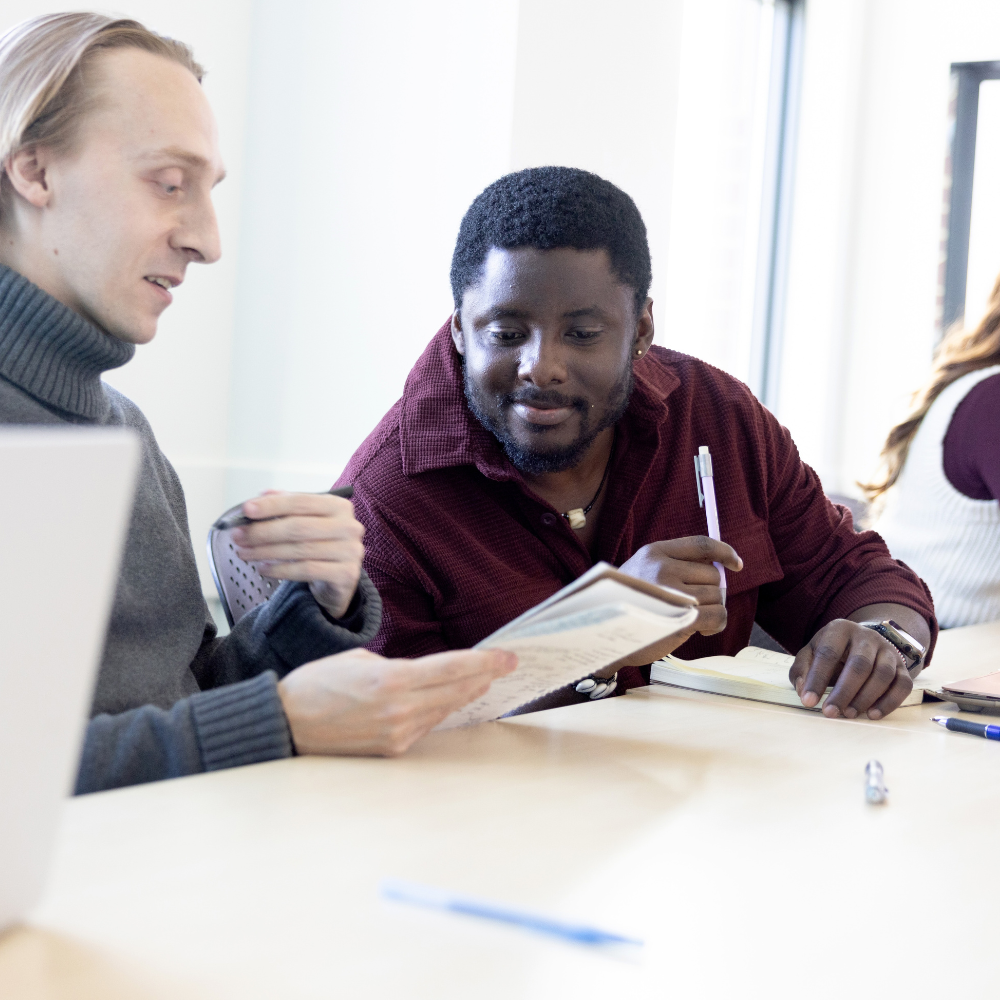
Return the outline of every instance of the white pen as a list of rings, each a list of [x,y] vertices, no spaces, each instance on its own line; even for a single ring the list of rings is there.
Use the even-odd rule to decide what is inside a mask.
[[[721,541],[715,492],[712,461],[708,446],[700,446],[698,454],[694,456],[699,505],[705,507],[709,538],[717,541]],[[718,562],[712,563],[719,570],[722,605],[726,605],[727,582],[724,567]]]

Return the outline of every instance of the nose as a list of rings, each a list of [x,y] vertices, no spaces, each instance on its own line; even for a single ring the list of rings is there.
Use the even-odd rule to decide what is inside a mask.
[[[567,378],[565,358],[560,339],[557,335],[548,335],[542,331],[535,331],[522,348],[519,359],[518,379],[542,387],[563,383]]]
[[[215,210],[210,196],[206,196],[190,206],[182,217],[171,242],[175,248],[183,251],[191,261],[201,263],[214,263],[221,258],[221,242]]]

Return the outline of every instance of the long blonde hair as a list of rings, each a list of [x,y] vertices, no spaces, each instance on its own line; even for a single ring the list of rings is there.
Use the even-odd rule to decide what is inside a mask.
[[[881,454],[883,476],[868,484],[858,483],[870,501],[875,500],[896,483],[904,465],[910,445],[924,417],[935,400],[947,386],[968,373],[1000,363],[1000,276],[998,276],[990,297],[987,311],[975,329],[969,332],[958,322],[942,340],[936,351],[931,376],[928,382],[914,394],[911,412],[906,419],[891,429]]]
[[[200,82],[204,73],[187,45],[154,33],[136,21],[83,12],[45,15],[20,23],[0,37],[0,221],[11,190],[5,167],[11,156],[26,147],[43,145],[60,152],[69,148],[76,136],[78,125],[92,97],[84,83],[84,71],[99,51],[115,48],[137,48],[173,60],[191,71]]]

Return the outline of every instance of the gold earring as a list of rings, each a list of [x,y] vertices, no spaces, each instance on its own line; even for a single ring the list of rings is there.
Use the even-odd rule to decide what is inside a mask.
[[[637,349],[636,351],[636,355],[637,357],[641,357],[643,353],[642,349]]]

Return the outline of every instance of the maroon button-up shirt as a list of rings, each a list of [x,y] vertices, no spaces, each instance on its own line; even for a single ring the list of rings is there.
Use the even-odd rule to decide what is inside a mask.
[[[728,626],[718,636],[694,636],[676,652],[683,657],[735,653],[746,645],[755,619],[788,649],[797,651],[826,623],[872,603],[895,602],[919,611],[937,634],[930,594],[918,576],[891,556],[878,534],[854,531],[849,512],[827,501],[816,473],[802,463],[789,434],[741,382],[694,358],[654,346],[635,366],[635,389],[619,425],[596,539],[596,557],[618,567],[648,542],[707,533],[704,510],[698,504],[693,457],[704,444],[712,453],[721,535],[743,558],[743,572],[728,574]],[[369,648],[389,656],[411,656],[471,646],[584,573],[595,561],[559,512],[532,491],[493,436],[470,414],[463,393],[461,360],[444,325],[409,374],[402,396],[353,456],[339,482],[353,484],[356,516],[366,526],[364,567],[383,597],[383,624]],[[636,669],[620,674],[623,688],[644,682]]]

